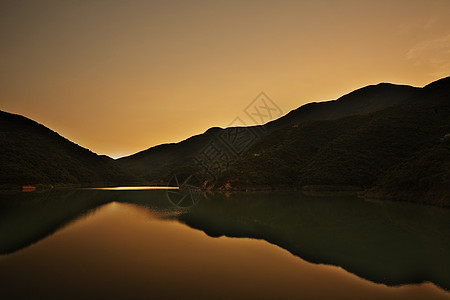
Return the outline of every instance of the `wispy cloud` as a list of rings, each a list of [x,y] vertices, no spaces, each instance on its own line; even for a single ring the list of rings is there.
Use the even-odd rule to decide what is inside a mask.
[[[433,75],[450,75],[450,34],[448,34],[439,38],[422,41],[417,44],[409,50],[406,54],[406,59],[413,61],[414,65],[422,67],[430,68]]]
[[[423,27],[426,30],[430,29],[434,26],[435,26],[438,20],[438,18],[436,17],[432,17],[430,18],[426,21],[426,22]]]

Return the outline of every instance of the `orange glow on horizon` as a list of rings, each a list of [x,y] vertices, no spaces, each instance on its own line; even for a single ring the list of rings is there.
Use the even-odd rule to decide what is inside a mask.
[[[115,157],[132,154],[158,144],[176,142],[215,126],[226,127],[262,91],[266,92],[285,113],[309,102],[334,99],[365,85],[386,82],[422,86],[450,74],[450,17],[450,1],[437,0],[425,1],[362,1],[358,0],[332,1],[180,1],[101,1],[65,2],[5,1],[0,4],[0,37],[2,41],[0,84],[0,109],[32,118],[80,145],[98,153]]]
[[[148,190],[168,190],[179,189],[179,187],[163,186],[131,186],[127,187],[113,187],[93,188],[89,188],[87,189],[96,190],[101,190],[120,191],[129,191]]]

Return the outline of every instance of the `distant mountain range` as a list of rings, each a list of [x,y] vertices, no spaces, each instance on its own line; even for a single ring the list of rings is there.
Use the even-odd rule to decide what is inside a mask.
[[[211,128],[204,133],[175,144],[160,145],[116,161],[125,169],[152,182],[166,184],[173,174],[193,174],[202,180],[205,187],[213,189],[231,190],[280,189],[296,189],[328,191],[343,190],[365,190],[367,196],[428,203],[450,206],[450,76],[421,88],[383,83],[362,88],[343,96],[337,100],[306,104],[278,119],[261,126],[242,128]],[[202,157],[215,147],[225,149],[223,137],[234,135],[250,139],[253,135],[258,137],[244,152],[234,156],[227,152],[227,159],[219,159],[211,165],[202,165]]]
[[[369,190],[365,196],[429,203],[450,207],[450,76],[416,90],[405,99],[389,107],[370,113],[350,116],[333,120],[302,122],[275,131],[264,137],[235,162],[227,170],[216,182],[217,188],[227,188],[248,189],[270,187],[291,189],[296,188],[319,190],[350,189]]]
[[[250,132],[243,130],[238,134],[243,135],[247,134],[249,139],[255,135],[259,137],[268,135],[272,132],[291,125],[320,120],[331,120],[354,115],[359,115],[381,110],[388,107],[393,106],[408,100],[419,88],[408,86],[383,83],[376,85],[372,85],[359,89],[332,101],[318,102],[309,103],[298,108],[281,117],[262,126],[250,126]],[[157,181],[162,178],[166,179],[168,173],[185,165],[201,155],[200,152],[213,142],[224,148],[223,141],[220,137],[236,134],[236,127],[223,129],[214,126],[202,134],[191,137],[181,142],[159,145],[129,156],[117,160],[120,166],[150,181]]]
[[[104,185],[139,183],[167,184],[169,179],[175,174],[194,174],[205,188],[224,190],[295,189],[331,191],[340,190],[365,190],[367,196],[428,203],[446,206],[450,205],[450,76],[421,88],[383,83],[362,88],[341,97],[337,100],[306,104],[278,119],[261,126],[222,128],[210,128],[205,133],[191,137],[178,143],[160,145],[117,160],[98,155],[67,140],[44,126],[23,117],[4,112],[0,112],[0,166],[0,184],[59,184]],[[224,149],[215,159],[206,164],[202,158],[215,148]],[[230,138],[244,145],[238,152],[230,146]]]

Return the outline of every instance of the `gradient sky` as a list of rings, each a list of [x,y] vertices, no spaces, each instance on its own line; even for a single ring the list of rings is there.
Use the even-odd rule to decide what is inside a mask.
[[[98,153],[117,157],[130,154],[161,143],[176,142],[215,126],[225,127],[237,116],[245,116],[243,109],[262,91],[266,92],[285,113],[308,102],[334,99],[361,86],[383,82],[400,83],[421,86],[450,74],[450,1],[363,1],[359,0],[337,1],[187,1],[115,1],[111,0],[61,1],[31,1],[1,0],[0,8],[0,109],[27,116],[47,126],[73,141]]]

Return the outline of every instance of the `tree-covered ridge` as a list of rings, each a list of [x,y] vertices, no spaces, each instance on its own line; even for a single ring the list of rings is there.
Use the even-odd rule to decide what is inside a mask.
[[[251,131],[262,137],[275,131],[291,125],[320,120],[334,120],[345,117],[369,113],[409,101],[410,97],[421,89],[409,86],[383,83],[367,86],[345,95],[336,100],[305,104],[285,115],[262,126],[247,127]],[[137,175],[154,182],[167,182],[167,175],[177,169],[186,167],[193,168],[197,166],[189,166],[211,142],[221,144],[221,137],[229,134],[233,135],[236,128],[220,128],[214,127],[201,134],[189,138],[178,143],[159,145],[129,156],[117,160],[120,166]]]
[[[450,205],[450,166],[449,162],[450,152],[449,138],[450,128],[450,77],[423,88],[413,95],[408,101],[374,113],[326,121],[307,122],[292,126],[288,126],[265,137],[232,165],[217,184],[222,187],[229,186],[238,189],[247,189],[268,187],[281,188],[300,188],[310,185],[358,186],[362,189],[372,188],[369,194],[373,197],[381,197],[437,204],[446,206]]]
[[[0,111],[0,185],[7,186],[34,185],[38,184],[57,185],[66,184],[89,185],[120,184],[138,181],[136,177],[128,173],[117,166],[114,160],[106,156],[100,156],[68,140],[46,127],[22,116]]]

